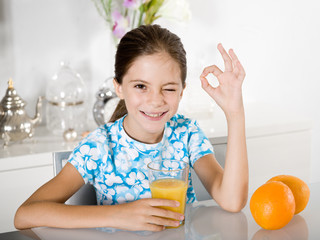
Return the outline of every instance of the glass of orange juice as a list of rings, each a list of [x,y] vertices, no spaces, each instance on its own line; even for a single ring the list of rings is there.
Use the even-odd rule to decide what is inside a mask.
[[[184,214],[185,210],[186,200],[186,195],[188,187],[188,183],[189,167],[188,163],[180,160],[168,160],[156,160],[148,164],[148,172],[149,184],[152,196],[152,198],[159,198],[179,201],[180,205],[177,207],[167,207],[163,206],[162,208],[177,212]],[[182,220],[179,225],[183,224]]]

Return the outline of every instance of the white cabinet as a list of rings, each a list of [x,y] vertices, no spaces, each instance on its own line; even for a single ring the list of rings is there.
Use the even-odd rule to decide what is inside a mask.
[[[0,201],[0,232],[6,232],[15,230],[13,222],[15,213],[18,207],[38,188],[46,182],[53,177],[53,168],[52,164],[47,165],[46,166],[46,161],[43,161],[45,165],[40,166],[38,165],[33,167],[29,165],[28,167],[24,168],[19,168],[19,164],[16,168],[0,171],[0,190],[1,194]],[[1,159],[1,163],[6,160],[10,161],[9,157],[8,159]],[[26,162],[28,157],[34,157],[34,155],[29,155],[25,160]]]

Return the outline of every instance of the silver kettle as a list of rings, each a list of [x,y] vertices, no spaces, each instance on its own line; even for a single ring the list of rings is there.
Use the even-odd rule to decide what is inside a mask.
[[[104,82],[102,86],[101,86],[96,94],[96,101],[94,104],[93,109],[93,113],[94,119],[98,126],[103,125],[108,122],[108,121],[117,105],[120,99],[117,96],[114,89],[113,82],[113,77],[108,77]]]
[[[34,133],[34,128],[37,123],[41,122],[41,118],[42,100],[43,97],[39,97],[36,106],[36,113],[34,118],[30,118],[27,114],[24,107],[25,107],[26,103],[16,92],[13,86],[11,78],[8,83],[8,88],[5,95],[1,101],[0,108],[0,136],[4,141],[4,146],[7,146],[10,141],[19,141],[24,139],[28,137],[31,138]]]

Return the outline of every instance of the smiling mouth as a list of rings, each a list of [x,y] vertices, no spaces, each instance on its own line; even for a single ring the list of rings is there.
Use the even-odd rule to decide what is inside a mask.
[[[158,113],[149,113],[141,111],[143,114],[149,117],[154,118],[160,118],[161,117],[169,111]]]

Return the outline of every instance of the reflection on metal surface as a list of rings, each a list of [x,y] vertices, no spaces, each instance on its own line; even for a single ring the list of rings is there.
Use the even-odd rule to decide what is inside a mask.
[[[93,107],[93,114],[95,121],[97,124],[99,126],[104,124],[107,123],[111,116],[118,103],[119,99],[116,94],[113,85],[113,78],[111,77],[112,78],[107,78],[96,94],[96,101]]]

